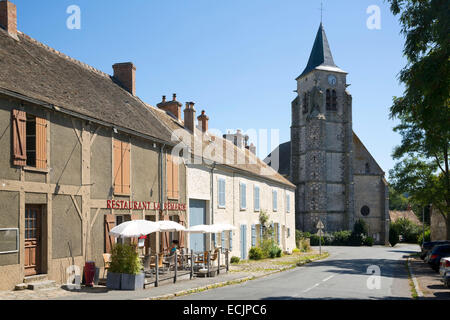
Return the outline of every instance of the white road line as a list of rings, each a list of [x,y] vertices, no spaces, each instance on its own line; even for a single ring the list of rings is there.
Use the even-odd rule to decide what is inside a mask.
[[[320,285],[320,283],[318,283],[313,286],[303,291],[303,293],[305,293],[311,290]]]
[[[322,280],[322,282],[325,282],[329,280],[335,276],[336,275],[331,275],[333,276],[330,276]]]

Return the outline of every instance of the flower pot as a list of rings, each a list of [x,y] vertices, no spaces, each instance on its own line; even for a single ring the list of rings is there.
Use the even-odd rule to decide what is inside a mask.
[[[126,274],[122,274],[121,285],[121,290],[139,290],[144,289],[145,275],[146,274],[142,273],[137,275]]]
[[[120,273],[107,272],[107,287],[108,289],[119,290],[121,289],[121,282],[122,274]]]

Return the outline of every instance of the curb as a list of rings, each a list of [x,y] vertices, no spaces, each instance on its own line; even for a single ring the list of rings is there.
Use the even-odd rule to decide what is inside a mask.
[[[325,259],[329,257],[328,253],[325,257],[319,257],[303,261],[293,266],[288,267],[273,271],[259,275],[249,276],[233,280],[225,281],[212,284],[208,285],[180,291],[174,293],[162,295],[154,297],[145,298],[141,300],[166,300],[177,297],[209,290],[221,287],[243,283],[248,281],[257,279],[296,268],[315,261]]]
[[[409,257],[405,260],[407,260],[407,264],[411,279],[412,279],[415,289],[419,298],[425,297],[420,289],[417,278],[416,277],[414,274],[410,265],[410,259]]]

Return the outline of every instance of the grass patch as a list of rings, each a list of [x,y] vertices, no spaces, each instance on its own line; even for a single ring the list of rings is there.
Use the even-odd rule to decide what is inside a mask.
[[[409,267],[408,265],[409,261],[407,258],[405,262],[405,267],[407,271],[408,275],[408,279],[410,287],[411,293],[412,298],[414,299],[418,299],[418,294],[415,288],[414,282],[413,282],[411,273],[410,272]]]

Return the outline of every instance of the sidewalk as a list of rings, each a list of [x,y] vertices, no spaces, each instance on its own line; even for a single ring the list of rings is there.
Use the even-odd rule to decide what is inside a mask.
[[[417,279],[419,287],[423,294],[423,297],[418,299],[429,299],[450,300],[450,289],[445,288],[443,284],[440,280],[441,279],[440,275],[432,270],[427,263],[425,263],[418,257],[411,257],[409,260],[411,269],[413,274]]]
[[[300,253],[275,259],[268,259],[257,261],[245,261],[230,266],[230,272],[221,271],[219,276],[208,278],[194,278],[191,280],[180,280],[175,284],[170,280],[161,282],[159,288],[149,284],[145,290],[131,291],[108,290],[105,286],[97,286],[93,288],[86,287],[82,287],[81,291],[76,292],[59,288],[36,291],[25,290],[21,291],[0,291],[0,300],[141,300],[168,299],[179,296],[223,286],[236,284],[294,268],[299,264],[303,264],[327,257],[327,254],[323,254],[320,258],[317,252],[311,252],[307,253]]]

